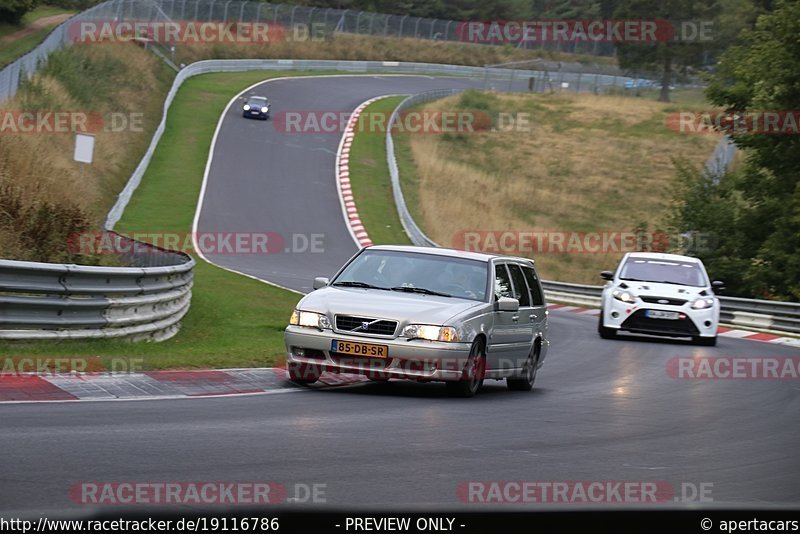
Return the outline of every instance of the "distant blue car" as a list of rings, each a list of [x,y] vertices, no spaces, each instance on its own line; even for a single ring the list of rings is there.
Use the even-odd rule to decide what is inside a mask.
[[[638,88],[646,88],[655,87],[656,85],[655,81],[644,79],[636,79],[634,80],[627,80],[625,84],[625,88],[629,89]]]
[[[250,96],[243,106],[243,117],[248,118],[256,118],[264,120],[268,120],[270,113],[270,103],[266,97],[258,96]]]

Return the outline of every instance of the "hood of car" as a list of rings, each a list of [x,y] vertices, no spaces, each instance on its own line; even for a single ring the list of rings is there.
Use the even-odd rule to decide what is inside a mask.
[[[349,315],[368,318],[396,320],[401,323],[418,323],[442,325],[449,319],[474,307],[486,305],[486,303],[465,299],[371,289],[325,287],[306,295],[298,305],[298,309],[327,314],[331,319],[335,315]]]
[[[684,286],[680,285],[651,282],[637,282],[621,280],[615,287],[619,287],[624,283],[629,291],[640,297],[646,296],[659,297],[664,297],[674,299],[692,300],[700,296],[713,296],[713,293],[708,288],[704,287]]]

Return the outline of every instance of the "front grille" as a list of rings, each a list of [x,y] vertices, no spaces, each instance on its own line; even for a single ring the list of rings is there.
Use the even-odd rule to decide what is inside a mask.
[[[370,318],[347,316],[341,316],[337,315],[335,319],[337,331],[352,332],[358,334],[369,334],[386,336],[390,336],[394,335],[397,328],[397,322],[395,321],[370,319]],[[364,329],[363,325],[366,323],[372,323]]]
[[[621,326],[622,329],[642,333],[659,333],[686,336],[695,336],[700,334],[694,323],[689,317],[682,319],[674,320],[649,318],[645,316],[645,310],[638,310],[625,320]]]
[[[676,306],[681,306],[685,304],[687,300],[671,298],[666,297],[648,296],[641,296],[640,298],[645,302],[649,303],[658,304],[664,304]],[[667,301],[665,304],[658,301],[663,300]]]

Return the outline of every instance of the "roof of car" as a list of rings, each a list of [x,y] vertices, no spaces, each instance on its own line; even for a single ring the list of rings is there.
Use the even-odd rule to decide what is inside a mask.
[[[674,254],[662,253],[636,252],[628,253],[629,258],[648,259],[652,259],[668,261],[675,261],[695,263],[700,263],[699,259],[694,257]]]
[[[268,100],[267,97],[263,96],[259,96],[253,95],[248,97],[250,99],[255,99]]]
[[[533,263],[534,259],[512,257],[485,253],[460,250],[447,248],[394,245],[376,245],[368,247],[372,250],[382,250],[404,252],[411,252],[469,259],[481,261],[488,261],[495,258],[499,258],[516,260]]]

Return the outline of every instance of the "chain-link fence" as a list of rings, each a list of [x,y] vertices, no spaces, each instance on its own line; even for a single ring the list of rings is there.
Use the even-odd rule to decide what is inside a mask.
[[[268,3],[254,0],[109,0],[69,19],[59,26],[35,49],[0,71],[0,102],[13,97],[23,76],[31,76],[52,52],[81,39],[80,28],[82,22],[100,21],[113,23],[143,21],[152,22],[220,22],[224,23],[255,22],[271,24],[294,37],[296,31],[321,38],[339,33],[389,37],[403,37],[439,41],[463,42],[467,46],[484,46],[480,44],[470,44],[465,35],[465,22],[348,10]],[[655,86],[653,73],[623,73],[615,64],[542,61],[525,69],[541,72],[531,90],[568,90],[585,91],[587,86],[600,87],[608,84],[599,83],[597,76],[607,75],[620,77],[619,92],[634,94]],[[523,41],[516,48],[607,56],[615,52],[611,43]],[[178,42],[170,41],[165,33],[139,36],[143,45],[150,48],[170,64],[175,60]],[[514,72],[516,66],[512,64],[507,67]],[[623,78],[626,74],[634,79]]]

